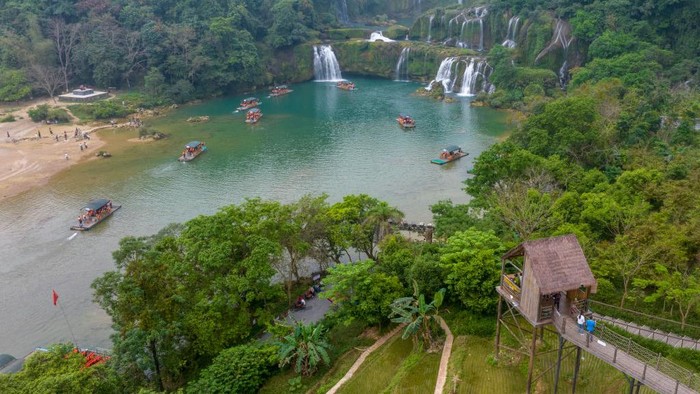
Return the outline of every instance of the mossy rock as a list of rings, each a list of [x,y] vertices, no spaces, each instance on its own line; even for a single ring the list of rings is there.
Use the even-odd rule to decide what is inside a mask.
[[[328,29],[328,38],[334,40],[339,40],[360,39],[367,38],[370,33],[368,30],[359,28],[344,28],[340,29]]]

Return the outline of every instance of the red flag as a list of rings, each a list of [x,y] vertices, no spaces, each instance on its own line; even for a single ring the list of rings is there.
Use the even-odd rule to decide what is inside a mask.
[[[52,290],[52,295],[53,305],[56,307],[59,296],[55,290]]]

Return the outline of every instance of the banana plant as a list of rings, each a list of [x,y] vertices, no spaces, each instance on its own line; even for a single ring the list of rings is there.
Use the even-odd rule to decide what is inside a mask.
[[[423,339],[421,343],[426,349],[430,349],[434,343],[433,334],[434,327],[437,327],[437,319],[440,307],[444,299],[445,289],[443,288],[435,293],[431,302],[427,303],[423,294],[419,294],[418,286],[415,280],[413,282],[414,294],[410,297],[402,297],[395,300],[391,305],[392,312],[389,316],[392,322],[406,324],[403,333],[402,338],[406,340],[409,336],[413,338],[414,343],[418,343],[419,338]]]

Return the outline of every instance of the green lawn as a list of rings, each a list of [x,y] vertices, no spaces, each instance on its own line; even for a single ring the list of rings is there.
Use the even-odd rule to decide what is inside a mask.
[[[429,353],[414,351],[413,342],[409,339],[404,341],[398,334],[369,356],[353,377],[338,392],[349,394],[388,393],[429,393],[433,391],[435,386],[441,353]]]

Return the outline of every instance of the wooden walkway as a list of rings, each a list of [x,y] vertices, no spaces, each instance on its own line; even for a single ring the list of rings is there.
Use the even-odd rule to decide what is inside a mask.
[[[605,332],[596,331],[595,336],[587,333],[582,334],[578,332],[578,327],[574,320],[555,311],[553,318],[553,322],[558,332],[568,341],[572,343],[657,392],[666,394],[687,393],[698,393],[700,386],[700,377],[693,373],[677,366],[659,355],[655,356],[649,351],[623,337],[627,344],[621,346],[612,336],[616,334],[609,330]],[[647,351],[651,356],[642,353]]]
[[[696,350],[700,350],[700,342],[696,339],[686,336],[681,336],[645,326],[640,326],[634,323],[628,322],[624,320],[593,313],[593,316],[596,321],[602,321],[613,325],[633,334],[656,340],[678,348],[686,348]]]

